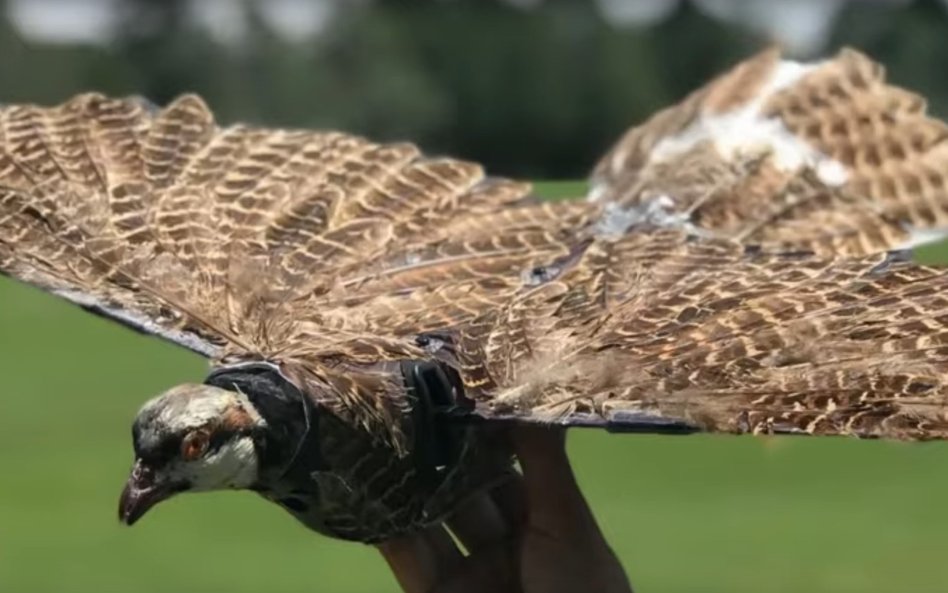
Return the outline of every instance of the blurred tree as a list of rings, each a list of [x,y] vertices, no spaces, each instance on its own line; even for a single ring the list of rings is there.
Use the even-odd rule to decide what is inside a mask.
[[[234,41],[213,36],[193,17],[198,0],[123,0],[111,45],[43,44],[21,39],[6,19],[0,19],[0,100],[54,102],[89,88],[116,94],[141,94],[160,104],[187,90],[202,93],[224,122],[241,120],[278,125],[342,129],[384,140],[409,139],[436,153],[448,153],[482,162],[494,173],[518,176],[566,178],[585,175],[599,154],[630,125],[678,99],[731,64],[758,50],[767,41],[709,16],[691,1],[680,2],[670,17],[653,26],[614,25],[588,0],[547,0],[527,9],[506,0],[337,0],[327,3],[329,20],[310,39],[283,38],[265,12],[274,8],[263,0],[237,0],[243,33]],[[941,0],[917,0],[908,6],[866,2],[849,2],[834,30],[833,45],[855,44],[889,65],[897,82],[926,93],[939,114],[948,106],[948,80],[940,74],[948,54],[948,19]],[[0,0],[0,14],[5,15],[6,0]]]
[[[333,64],[347,72],[346,82],[358,91],[364,116],[353,121],[355,128],[388,137],[404,129],[430,150],[455,153],[481,162],[494,171],[521,176],[575,177],[585,174],[596,158],[627,126],[687,92],[696,84],[752,50],[756,41],[748,35],[737,35],[685,3],[673,18],[656,29],[615,29],[602,18],[594,3],[565,0],[549,0],[528,11],[501,0],[455,0],[449,3],[418,0],[380,0],[368,6],[353,4],[333,28],[326,45]]]
[[[197,91],[215,100],[218,77],[231,67],[221,48],[215,45],[204,31],[197,28],[188,16],[188,0],[126,0],[119,4],[120,13],[112,50],[119,63],[124,67],[132,91],[162,105],[184,91]]]

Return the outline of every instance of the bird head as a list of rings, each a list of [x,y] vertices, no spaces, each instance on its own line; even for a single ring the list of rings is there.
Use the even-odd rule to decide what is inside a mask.
[[[231,391],[208,385],[187,384],[173,388],[146,403],[139,412],[133,426],[133,437],[136,460],[120,500],[119,519],[130,526],[155,505],[179,492],[250,488],[258,478],[258,456],[254,437],[265,428],[266,423],[246,396],[238,391]]]

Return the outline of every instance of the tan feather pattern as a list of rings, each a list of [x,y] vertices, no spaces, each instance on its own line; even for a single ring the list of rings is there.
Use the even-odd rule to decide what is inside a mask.
[[[656,263],[641,276],[642,282],[623,298],[577,320],[562,307],[580,286],[555,283],[528,293],[494,314],[487,335],[462,336],[462,356],[470,393],[478,394],[481,415],[535,421],[643,426],[658,429],[670,423],[702,430],[729,432],[835,434],[906,439],[948,438],[948,281],[943,271],[917,266],[887,254],[844,260],[829,260],[796,254],[743,254],[735,243],[731,263],[709,260],[703,249]],[[695,264],[682,276],[677,261],[689,259]]]
[[[857,51],[844,50],[832,59],[807,65],[780,59],[777,50],[769,50],[739,65],[684,100],[629,131],[596,166],[590,198],[599,202],[616,202],[636,212],[647,213],[652,222],[749,242],[777,242],[831,254],[860,254],[913,245],[944,233],[948,224],[945,172],[948,168],[948,126],[926,114],[924,98],[885,82],[884,69]]]

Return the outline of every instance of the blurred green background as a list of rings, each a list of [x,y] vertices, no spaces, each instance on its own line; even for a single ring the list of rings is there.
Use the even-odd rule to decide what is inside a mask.
[[[381,139],[410,138],[427,149],[484,161],[492,172],[535,178],[583,178],[595,159],[624,128],[681,96],[730,64],[776,39],[804,58],[854,44],[888,65],[892,79],[929,95],[935,113],[948,113],[948,13],[942,0],[856,2],[652,1],[482,0],[241,1],[219,0],[0,0],[0,101],[55,102],[81,90],[142,94],[160,103],[187,89],[202,92],[224,121],[341,128]],[[142,401],[177,382],[202,379],[206,364],[195,356],[88,315],[40,292],[0,278],[0,593],[196,592],[394,592],[396,586],[373,549],[313,536],[280,510],[247,494],[205,494],[168,502],[131,530],[118,526],[116,501],[131,459],[129,424]],[[614,436],[576,431],[569,443],[583,487],[639,591],[747,593],[945,592],[948,588],[948,444],[909,445],[830,439]],[[546,196],[580,195],[581,184],[543,184]],[[319,5],[322,16],[305,28],[293,9]],[[948,262],[944,246],[921,254],[929,262]],[[633,18],[615,7],[647,7]],[[292,7],[279,19],[268,12],[276,5]],[[780,13],[790,5],[812,12]]]
[[[888,65],[893,79],[928,96],[936,113],[948,115],[948,0],[334,0],[0,0],[0,102],[59,102],[73,93],[93,89],[113,94],[140,94],[161,105],[185,90],[204,95],[223,121],[248,120],[265,124],[339,128],[381,140],[408,139],[435,153],[445,153],[482,162],[494,173],[530,178],[580,178],[624,128],[679,98],[720,71],[770,43],[780,43],[793,57],[812,59],[852,44]]]

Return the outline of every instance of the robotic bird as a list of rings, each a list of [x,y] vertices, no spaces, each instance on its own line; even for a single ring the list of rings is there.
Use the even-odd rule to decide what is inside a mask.
[[[922,99],[885,83],[880,68],[858,53],[847,51],[813,66],[780,60],[774,51],[753,58],[627,134],[597,167],[586,202],[540,203],[527,184],[487,177],[476,164],[425,156],[408,144],[381,145],[341,133],[218,125],[201,99],[188,95],[159,110],[140,100],[85,94],[52,108],[13,104],[0,110],[0,271],[144,332],[170,340],[211,359],[212,371],[202,384],[180,385],[146,403],[133,423],[135,465],[121,498],[119,516],[130,525],[157,503],[183,490],[250,489],[279,504],[310,528],[333,537],[375,543],[440,521],[465,498],[510,476],[512,455],[493,427],[515,422],[597,426],[616,431],[794,433],[913,439],[948,438],[948,273],[911,263],[897,248],[937,234],[946,217],[946,127],[925,114]]]

